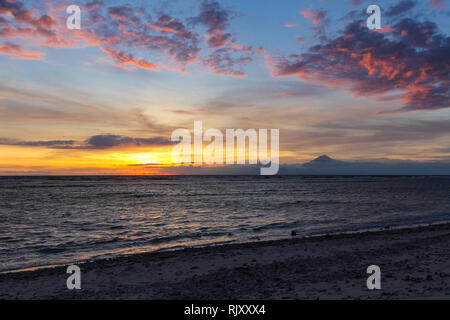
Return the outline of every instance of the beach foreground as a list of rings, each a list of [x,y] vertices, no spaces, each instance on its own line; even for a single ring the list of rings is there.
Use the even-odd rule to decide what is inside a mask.
[[[0,274],[0,299],[239,299],[450,299],[450,223],[405,229],[323,236],[297,239],[218,246],[205,248],[192,248],[176,251],[133,255],[112,259],[89,262],[80,265],[82,290],[68,290],[66,286],[66,266],[4,274]],[[381,269],[381,290],[368,290],[366,284],[367,277],[366,270],[369,265],[378,265]]]

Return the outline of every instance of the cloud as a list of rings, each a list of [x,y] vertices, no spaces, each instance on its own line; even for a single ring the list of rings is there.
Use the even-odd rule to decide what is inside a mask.
[[[203,1],[201,5],[199,16],[188,19],[191,26],[196,26],[198,25],[206,27],[207,48],[214,50],[205,58],[201,59],[204,65],[208,66],[214,73],[240,77],[246,74],[238,69],[242,66],[253,61],[252,56],[258,55],[262,49],[254,49],[250,46],[246,46],[239,44],[227,30],[230,25],[230,21],[233,15],[222,7],[219,2],[213,1]]]
[[[400,15],[405,13],[415,7],[417,3],[416,1],[408,0],[402,0],[404,1],[400,1],[398,4],[390,6],[388,9],[385,14],[386,16],[391,17]]]
[[[450,38],[439,33],[435,24],[427,21],[419,22],[408,19],[403,19],[393,26],[394,31],[389,33],[379,33],[370,31],[362,20],[352,22],[348,24],[342,34],[322,44],[311,47],[308,52],[288,58],[284,57],[269,57],[269,61],[275,77],[297,77],[302,81],[330,87],[344,88],[355,95],[369,97],[379,101],[399,101],[403,103],[403,107],[398,111],[431,110],[449,107],[450,89],[450,82],[447,71],[450,67]]]
[[[102,50],[109,55],[121,66],[131,66],[150,70],[166,69],[184,71],[188,65],[198,60],[201,50],[199,46],[200,38],[198,34],[187,29],[186,24],[162,12],[154,19],[143,9],[136,8],[129,6],[114,6],[107,8],[108,15],[104,14],[104,8],[94,9],[90,14],[91,26],[86,32],[86,38],[93,39]]]
[[[0,14],[8,14],[12,15],[17,22],[24,23],[33,26],[37,28],[47,29],[55,26],[56,22],[53,18],[45,14],[38,18],[35,15],[31,10],[27,10],[24,6],[22,2],[18,1],[10,0],[0,0]]]
[[[328,13],[324,10],[319,10],[313,11],[312,12],[311,7],[299,12],[304,16],[304,17],[312,21],[313,25],[312,30],[313,30],[315,34],[315,38],[321,41],[326,41],[325,28],[329,24],[330,20],[326,17]]]
[[[208,48],[219,48],[229,44],[232,36],[231,34],[226,32],[226,30],[229,25],[230,15],[218,2],[214,1],[202,1],[201,7],[199,15],[190,19],[190,23],[193,25],[202,25],[207,27],[206,34],[208,38]]]
[[[105,135],[96,135],[91,137],[86,140],[85,144],[87,148],[96,148],[98,149],[114,147],[124,145],[147,146],[170,145],[174,143],[167,139],[162,137],[146,138],[134,138],[123,136],[117,135],[107,134]]]
[[[311,8],[308,8],[300,12],[300,14],[301,14],[306,18],[312,21],[313,24],[317,24],[319,23],[325,18],[326,12],[322,10],[315,11],[311,11]]]
[[[0,138],[0,145],[21,146],[35,146],[40,147],[38,146],[51,147],[61,147],[70,146],[74,144],[76,142],[73,140],[60,140],[38,141],[22,141],[14,139],[4,138]]]
[[[253,59],[249,57],[244,57],[235,59],[231,57],[228,50],[224,49],[219,49],[210,54],[208,58],[203,59],[203,64],[211,68],[215,74],[220,74],[238,77],[245,77],[245,72],[235,69],[236,64],[247,63],[252,61]]]
[[[397,29],[389,27],[389,24],[386,24],[384,28],[378,29],[373,30],[380,33],[392,32],[396,30]]]
[[[139,60],[134,58],[133,55],[127,55],[117,50],[113,49],[109,50],[103,47],[102,46],[102,50],[114,58],[120,64],[127,65],[127,64],[136,66],[145,69],[155,70],[158,69],[158,66],[142,59]]]
[[[39,13],[38,5],[29,10],[23,2],[13,0],[0,0],[0,37],[5,38],[23,38],[33,45],[43,45],[53,47],[74,47],[97,46],[110,56],[117,65],[127,69],[138,68],[153,70],[167,69],[184,72],[189,65],[198,64],[212,73],[236,76],[244,76],[243,66],[253,61],[252,57],[260,53],[262,49],[256,49],[239,43],[231,32],[227,31],[230,26],[230,21],[238,15],[223,7],[219,2],[206,0],[201,2],[197,14],[189,18],[177,18],[165,12],[150,13],[149,9],[128,5],[113,4],[99,1],[80,3],[83,8],[83,21],[81,30],[71,31],[65,27],[65,15],[60,13],[66,9],[63,5],[49,10],[51,15]],[[27,51],[4,46],[0,53],[8,54],[17,58],[33,58],[37,59],[41,57],[37,52]]]
[[[105,149],[114,147],[130,145],[135,146],[161,146],[174,144],[171,140],[162,137],[142,138],[134,138],[125,136],[109,134],[99,135],[92,136],[85,140],[84,142],[78,143],[74,140],[56,140],[34,141],[23,141],[15,139],[5,138],[0,138],[0,145],[18,146],[37,147],[45,147],[53,149]]]
[[[100,0],[96,0],[86,3],[85,8],[89,11],[90,11],[97,8],[102,7],[104,5],[104,1]]]
[[[125,6],[117,6],[108,8],[108,12],[109,16],[115,19],[121,20],[132,19],[134,15],[134,11],[132,7],[128,5],[123,5]]]
[[[127,64],[143,68],[156,70],[162,68],[183,71],[190,65],[197,62],[206,67],[211,73],[235,76],[246,76],[241,67],[253,60],[252,56],[257,55],[260,51],[238,43],[231,33],[227,31],[231,21],[236,15],[223,7],[218,1],[205,1],[201,2],[198,15],[182,21],[166,13],[159,13],[156,19],[152,19],[145,11],[138,11],[129,6],[109,7],[109,14],[117,28],[109,28],[107,32],[103,32],[105,28],[94,28],[95,38],[101,39],[102,49],[122,65]],[[151,53],[158,53],[161,61],[149,61],[145,58],[136,59],[132,53],[126,52],[132,49],[143,49]],[[206,28],[205,35],[200,35],[198,28]],[[206,39],[206,47],[202,46],[203,39]],[[145,24],[139,17],[145,17]]]
[[[157,18],[157,20],[153,23],[148,24],[156,30],[161,31],[168,33],[175,33],[183,36],[184,39],[188,39],[193,36],[193,32],[187,29],[186,25],[181,21],[174,18],[167,14],[163,14]]]
[[[24,49],[21,45],[14,44],[9,42],[5,43],[0,43],[0,54],[8,55],[12,57],[17,59],[36,60],[42,60],[45,54],[42,52]]]
[[[50,45],[67,46],[68,44],[65,38],[57,33],[58,23],[56,19],[46,14],[40,14],[26,8],[22,2],[13,0],[0,0],[0,36],[3,38],[19,38],[30,39],[37,43],[45,45]]]
[[[145,128],[145,133],[152,134],[166,132],[167,128],[164,127],[147,118],[138,108],[134,108],[127,110],[122,110],[118,108],[112,107],[94,99],[88,94],[65,88],[61,91],[55,92],[42,92],[38,86],[20,86],[16,85],[12,87],[7,84],[0,84],[0,117],[5,125],[8,123],[22,123],[26,122],[33,125],[39,122],[51,122],[55,125],[67,125],[71,126],[75,123],[83,123],[86,127],[111,126],[120,126],[124,124],[124,119],[127,119],[127,125],[136,126],[136,128]],[[70,108],[61,108],[61,106],[70,106]]]

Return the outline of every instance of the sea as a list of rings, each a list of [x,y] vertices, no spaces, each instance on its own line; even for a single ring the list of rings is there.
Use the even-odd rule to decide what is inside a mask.
[[[270,240],[377,229],[397,228],[450,221],[450,177],[446,176],[188,176],[76,176],[16,177],[0,177],[0,272],[79,262],[130,254],[223,244]]]

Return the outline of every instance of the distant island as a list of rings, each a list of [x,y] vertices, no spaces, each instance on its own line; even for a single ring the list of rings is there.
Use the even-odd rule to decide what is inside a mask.
[[[300,164],[280,164],[279,175],[437,175],[450,175],[450,162],[442,161],[429,161],[389,160],[391,159],[373,161],[369,160],[357,160],[351,161],[337,160],[327,155],[321,155],[308,162]],[[166,170],[168,174],[193,175],[259,175],[260,165],[224,165],[222,166],[195,166],[173,167],[167,167]]]
[[[450,175],[450,162],[431,161],[427,162],[422,162],[403,160],[366,161],[343,161],[334,159],[326,155],[322,155],[306,163],[299,165],[282,165],[280,168],[280,174],[307,174],[338,175]]]

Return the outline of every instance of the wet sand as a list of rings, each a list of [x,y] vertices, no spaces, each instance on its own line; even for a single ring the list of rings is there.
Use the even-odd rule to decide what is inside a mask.
[[[450,299],[450,224],[437,225],[397,230],[388,230],[350,234],[333,235],[275,241],[227,245],[204,248],[190,248],[177,251],[139,254],[81,264],[81,290],[68,290],[66,286],[66,267],[58,267],[4,274],[0,274],[0,299],[208,299],[445,299]],[[381,290],[368,290],[366,286],[367,275],[366,270],[369,265],[378,265],[381,269]]]

